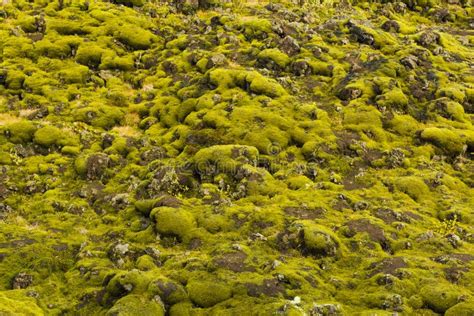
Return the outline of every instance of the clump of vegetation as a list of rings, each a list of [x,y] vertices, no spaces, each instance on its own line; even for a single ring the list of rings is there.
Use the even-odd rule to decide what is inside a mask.
[[[72,133],[68,131],[62,130],[54,126],[46,126],[38,129],[34,134],[34,141],[38,144],[46,147],[50,147],[54,145],[60,147],[68,145],[78,145],[79,141],[78,137]]]
[[[26,121],[22,121],[16,122],[6,125],[4,132],[5,132],[9,140],[13,143],[19,143],[17,144],[27,143],[32,140],[37,128],[31,121]]]
[[[232,294],[232,290],[229,286],[217,281],[209,280],[204,280],[199,279],[195,280],[190,280],[186,287],[188,291],[191,300],[199,306],[204,307],[211,307],[217,304],[230,298]]]
[[[184,241],[188,239],[193,234],[196,227],[196,223],[192,213],[189,212],[168,207],[161,207],[153,210],[150,215],[156,222],[156,228],[159,233],[167,236],[175,236]]]
[[[97,67],[101,64],[102,56],[106,50],[95,44],[91,44],[85,43],[80,45],[75,56],[75,60],[79,63],[86,66],[91,67]]]
[[[464,150],[464,142],[460,135],[450,129],[444,128],[432,127],[428,127],[421,132],[421,139],[428,141],[432,143],[438,147],[444,152],[450,155],[456,155],[462,153]]]
[[[149,31],[132,25],[124,25],[119,28],[120,29],[116,32],[115,37],[126,45],[130,46],[133,49],[137,50],[141,50],[150,48],[152,44],[156,41],[156,37]]]

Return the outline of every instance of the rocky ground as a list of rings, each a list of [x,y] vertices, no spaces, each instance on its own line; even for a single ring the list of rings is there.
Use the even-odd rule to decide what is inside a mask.
[[[4,0],[0,8],[0,315],[425,315],[474,316],[474,215],[474,127],[474,11],[469,0],[354,1],[350,3],[333,1],[267,2],[182,1],[178,4],[144,0],[86,1]]]

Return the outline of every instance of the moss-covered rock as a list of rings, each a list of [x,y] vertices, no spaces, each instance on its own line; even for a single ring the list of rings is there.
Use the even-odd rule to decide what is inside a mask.
[[[249,87],[252,92],[269,96],[270,97],[277,97],[287,94],[284,88],[272,79],[267,78],[258,73],[254,72],[249,74],[246,79],[250,85]]]
[[[54,126],[46,126],[38,129],[34,134],[34,141],[38,144],[46,147],[50,147],[54,145],[60,147],[68,145],[78,145],[79,141],[78,137],[71,132],[62,130]]]
[[[46,56],[52,58],[62,58],[62,59],[67,57],[70,56],[71,52],[71,47],[67,45],[54,42],[54,43],[47,39],[43,39],[35,43],[35,49],[38,53],[38,54],[42,56]]]
[[[130,316],[144,313],[146,315],[151,315],[164,316],[165,312],[163,306],[157,302],[153,300],[148,299],[142,295],[128,295],[116,301],[112,308],[107,311],[106,315],[126,316]]]
[[[302,231],[303,237],[302,239],[303,243],[303,252],[307,255],[313,256],[317,258],[328,257],[337,257],[341,254],[340,251],[340,243],[338,239],[333,232],[322,226],[307,223]]]
[[[182,210],[169,207],[160,207],[156,208],[152,211],[150,216],[155,220],[156,224],[156,228],[159,233],[168,236],[177,236],[180,240],[185,241],[189,239],[193,235],[193,231],[196,227],[196,222],[192,213]]]
[[[17,90],[22,88],[25,78],[26,78],[23,72],[14,70],[8,70],[7,73],[5,83],[6,83],[6,87],[13,90]]]
[[[102,56],[106,50],[95,44],[91,44],[85,43],[80,45],[75,56],[75,60],[79,63],[88,67],[97,67],[101,64]]]
[[[157,39],[155,35],[149,31],[132,25],[123,25],[114,35],[115,37],[126,45],[135,50],[140,50],[149,48],[153,43],[157,41]]]
[[[434,144],[438,147],[444,152],[450,155],[457,155],[463,151],[464,143],[460,136],[455,132],[450,129],[444,128],[432,127],[428,127],[421,132],[420,137],[424,140]]]
[[[429,189],[423,180],[417,177],[411,176],[406,177],[402,177],[395,180],[395,186],[401,191],[405,193],[415,200],[417,201],[421,201],[426,198],[429,194]]]
[[[461,302],[446,310],[445,315],[448,316],[466,316],[471,315],[473,310],[474,310],[474,303],[472,302]]]
[[[9,140],[14,143],[26,143],[32,140],[37,128],[32,122],[28,121],[20,121],[6,125],[5,129],[5,133],[6,133]]]
[[[133,60],[132,56],[128,56],[120,57],[115,54],[110,52],[106,52],[101,60],[100,69],[108,69],[113,70],[117,69],[118,70],[127,71],[132,70],[135,66],[134,60]]]
[[[188,299],[188,295],[183,286],[177,282],[165,278],[161,278],[155,280],[150,283],[148,290],[152,293],[158,295],[163,301],[165,303],[169,305],[173,305]]]
[[[137,6],[139,7],[144,5],[145,3],[145,1],[143,0],[116,0],[115,3],[122,4],[128,6]]]
[[[86,82],[89,76],[89,68],[85,66],[79,65],[76,65],[69,67],[58,72],[60,80],[64,83],[69,84],[82,84]]]
[[[258,55],[258,59],[262,65],[270,69],[285,69],[288,65],[290,63],[290,59],[289,56],[277,49],[272,48],[274,49],[266,49],[261,51]]]
[[[190,280],[186,287],[190,298],[193,302],[199,306],[204,307],[211,307],[230,298],[232,295],[232,289],[227,285],[221,282],[209,280],[194,279]]]
[[[36,300],[32,297],[27,296],[24,290],[12,290],[8,291],[0,292],[0,313],[7,315],[45,315],[42,309],[37,305]]]
[[[421,295],[425,304],[434,311],[438,313],[444,313],[452,307],[459,303],[462,297],[463,293],[459,292],[456,288],[450,285],[442,285],[436,286],[430,285],[421,289]]]

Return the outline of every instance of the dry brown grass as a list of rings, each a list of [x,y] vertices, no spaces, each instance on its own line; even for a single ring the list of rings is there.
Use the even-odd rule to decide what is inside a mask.
[[[6,125],[17,122],[21,120],[19,117],[15,116],[5,113],[0,113],[0,126]]]

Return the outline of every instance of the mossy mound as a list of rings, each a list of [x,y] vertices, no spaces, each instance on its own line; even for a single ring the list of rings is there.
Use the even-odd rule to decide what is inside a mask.
[[[154,301],[150,301],[140,295],[127,295],[117,301],[111,309],[109,309],[106,315],[123,316],[130,316],[144,313],[146,315],[152,315],[163,316],[165,315],[164,308],[158,303]]]
[[[204,307],[211,307],[217,304],[230,298],[232,294],[231,288],[223,283],[214,281],[202,280],[191,280],[187,285],[187,290],[189,294],[191,300],[199,306]]]
[[[0,293],[0,313],[6,315],[46,315],[43,311],[37,304],[35,299],[26,295],[25,291],[21,290],[13,290],[9,291],[5,291]]]

